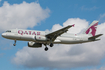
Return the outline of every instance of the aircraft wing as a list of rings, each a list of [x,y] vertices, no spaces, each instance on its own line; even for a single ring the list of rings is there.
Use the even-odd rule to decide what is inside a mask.
[[[58,30],[53,32],[46,35],[45,36],[52,41],[53,41],[59,36],[68,31],[69,28],[73,26],[74,28],[74,25],[68,25],[68,26]]]

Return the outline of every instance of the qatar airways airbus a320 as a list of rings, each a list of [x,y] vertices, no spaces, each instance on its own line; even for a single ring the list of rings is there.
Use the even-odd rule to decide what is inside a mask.
[[[28,30],[18,29],[12,29],[5,31],[7,32],[2,33],[2,37],[9,39],[11,39],[15,41],[14,45],[13,43],[14,47],[16,45],[16,41],[18,40],[25,41],[29,41],[28,44],[29,47],[37,48],[42,47],[42,44],[45,45],[45,51],[49,50],[48,49],[47,45],[50,45],[48,46],[53,47],[53,44],[76,44],[90,42],[97,41],[101,39],[96,39],[102,35],[104,34],[101,34],[95,35],[98,23],[98,21],[93,21],[91,24],[83,33],[79,34],[70,34],[65,32],[67,32],[69,28],[73,27],[75,25],[69,25],[63,28],[53,32],[49,32],[49,33],[45,31]]]

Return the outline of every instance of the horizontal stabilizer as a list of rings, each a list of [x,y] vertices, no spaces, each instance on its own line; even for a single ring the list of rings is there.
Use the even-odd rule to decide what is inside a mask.
[[[99,37],[103,35],[104,34],[100,34],[87,38],[90,39],[94,39]]]

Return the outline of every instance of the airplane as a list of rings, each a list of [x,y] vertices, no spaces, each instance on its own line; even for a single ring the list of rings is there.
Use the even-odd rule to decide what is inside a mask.
[[[3,38],[14,40],[14,45],[13,43],[14,47],[16,45],[16,41],[18,40],[25,41],[29,41],[28,43],[28,47],[37,48],[43,47],[41,46],[43,45],[45,46],[44,50],[47,51],[48,49],[47,45],[50,45],[48,46],[53,47],[53,44],[79,44],[83,43],[92,42],[100,40],[101,39],[96,39],[99,37],[103,35],[104,34],[101,34],[95,35],[98,23],[98,21],[93,21],[90,25],[83,33],[77,34],[73,34],[67,33],[68,29],[72,27],[74,27],[75,23],[74,25],[69,25],[65,27],[60,29],[53,32],[40,31],[34,30],[17,29],[12,29],[5,31],[7,32],[2,33],[2,37],[5,37]]]

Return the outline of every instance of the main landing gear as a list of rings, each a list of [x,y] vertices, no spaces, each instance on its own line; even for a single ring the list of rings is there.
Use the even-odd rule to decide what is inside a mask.
[[[44,44],[45,48],[44,50],[47,51],[48,49],[47,44]]]
[[[13,46],[16,46],[16,41],[15,39]]]
[[[48,47],[44,47],[46,48],[43,50],[47,51],[48,49]]]
[[[53,47],[53,43],[52,44],[51,42],[50,47]]]
[[[44,46],[45,44],[45,49],[43,50],[47,51],[48,49],[47,45],[45,43]],[[53,47],[53,43],[52,44],[51,42],[50,47]]]

